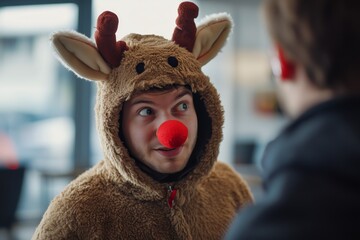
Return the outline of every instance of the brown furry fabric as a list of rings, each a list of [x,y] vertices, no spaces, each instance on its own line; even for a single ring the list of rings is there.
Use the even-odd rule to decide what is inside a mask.
[[[165,184],[156,192],[149,196],[146,191],[123,179],[108,161],[102,161],[70,184],[62,193],[53,200],[34,236],[34,239],[167,239],[221,239],[238,208],[250,202],[251,197],[246,185],[233,170],[223,163],[216,163],[209,175],[195,184],[189,180],[182,183],[175,198],[175,205],[171,209],[167,204],[168,192]]]
[[[58,196],[52,201],[32,239],[188,239],[221,239],[238,209],[253,200],[247,185],[237,173],[224,163],[216,162],[222,137],[223,111],[217,91],[201,70],[201,64],[192,53],[170,41],[158,36],[131,34],[122,39],[129,48],[125,53],[119,67],[112,69],[106,77],[97,82],[98,86],[96,109],[96,120],[105,159],[77,178]],[[123,103],[137,90],[144,90],[154,86],[164,86],[170,84],[187,85],[201,97],[211,121],[211,129],[207,130],[212,133],[202,152],[199,162],[191,172],[173,185],[178,190],[172,209],[166,204],[169,194],[167,190],[168,184],[155,181],[137,166],[119,137],[119,118]],[[60,38],[69,37],[80,45],[84,43],[86,51],[95,51],[86,37],[72,36],[67,33],[55,35],[53,40],[57,52],[63,63],[82,77],[97,80],[99,75],[91,72],[102,70],[95,67],[98,61],[86,59],[86,55],[93,57],[95,52],[76,55],[73,51],[78,51],[79,47],[73,48],[67,46]],[[171,56],[176,57],[179,63],[177,67],[170,66],[166,60]],[[145,63],[145,71],[139,75],[135,69],[139,62]],[[90,64],[89,71],[84,70]],[[81,72],[76,70],[81,68]]]

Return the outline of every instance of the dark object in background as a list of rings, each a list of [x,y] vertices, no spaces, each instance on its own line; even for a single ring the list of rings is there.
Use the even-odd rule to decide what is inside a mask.
[[[0,167],[0,228],[4,228],[8,231],[10,231],[16,219],[15,216],[22,188],[25,170],[25,166],[20,166],[15,169],[11,169]]]
[[[235,150],[234,159],[234,163],[237,164],[254,164],[254,155],[256,147],[256,142],[251,140],[247,141],[242,140],[235,143],[234,152]]]

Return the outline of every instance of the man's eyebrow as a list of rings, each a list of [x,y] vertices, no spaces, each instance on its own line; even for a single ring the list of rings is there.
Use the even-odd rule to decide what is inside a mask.
[[[153,104],[154,102],[150,100],[146,99],[144,99],[141,97],[138,98],[140,99],[136,99],[136,98],[132,101],[130,101],[130,105],[133,106],[139,104]],[[177,100],[181,98],[186,95],[188,95],[192,96],[192,92],[188,89],[186,88],[182,90],[181,91],[181,92],[176,96],[174,100]]]
[[[139,98],[141,99],[135,100],[130,102],[130,105],[133,106],[139,104],[144,104],[142,103],[149,104],[153,104],[153,101],[148,100],[144,99],[143,99]]]
[[[188,95],[192,96],[192,92],[188,89],[186,88],[184,89],[176,96],[175,100],[179,99],[186,95]]]

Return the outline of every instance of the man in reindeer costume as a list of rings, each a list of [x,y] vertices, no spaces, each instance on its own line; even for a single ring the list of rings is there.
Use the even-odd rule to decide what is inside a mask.
[[[231,28],[231,21],[227,14],[219,14],[208,17],[200,26],[196,27],[194,21],[198,14],[198,7],[190,2],[184,2],[180,6],[172,41],[153,35],[130,34],[117,43],[115,38],[118,22],[116,14],[106,11],[99,16],[95,35],[96,45],[89,38],[74,32],[60,32],[53,36],[52,43],[61,61],[79,76],[90,80],[97,81],[98,87],[96,110],[97,125],[101,138],[105,159],[77,178],[58,196],[52,201],[32,239],[187,239],[221,239],[239,208],[252,202],[252,196],[247,185],[235,171],[225,164],[217,161],[219,146],[222,139],[223,111],[218,94],[208,78],[202,73],[201,68],[217,54],[226,40]]]

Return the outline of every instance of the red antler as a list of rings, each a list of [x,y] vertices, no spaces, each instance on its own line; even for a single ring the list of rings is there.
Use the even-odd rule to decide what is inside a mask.
[[[197,30],[194,20],[198,15],[198,6],[191,2],[184,2],[179,5],[178,12],[178,16],[176,20],[176,24],[177,26],[174,30],[174,32],[172,38],[173,41],[178,44],[182,47],[185,47],[188,51],[192,52],[195,41],[196,30]]]
[[[116,42],[116,38],[115,34],[117,30],[118,26],[118,20],[117,15],[109,11],[105,11],[98,17],[97,22],[97,30],[95,33],[95,38],[99,52],[105,60],[112,68],[117,67],[120,65],[121,60],[123,56],[124,51],[129,49],[124,41],[120,41]]]

